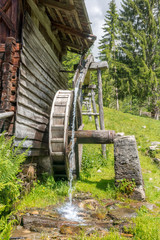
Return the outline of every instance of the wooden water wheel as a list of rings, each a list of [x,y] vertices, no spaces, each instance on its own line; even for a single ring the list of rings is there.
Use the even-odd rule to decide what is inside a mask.
[[[53,167],[54,173],[55,178],[69,178],[69,159],[71,148],[71,138],[68,137],[68,131],[72,129],[71,128],[73,117],[73,91],[65,90],[59,90],[56,94],[53,101],[50,117],[49,134],[49,147],[51,159],[51,163]],[[77,176],[79,175],[79,170],[81,154],[81,146],[76,143],[75,146],[75,153],[73,159],[74,166],[73,167],[73,174]],[[75,130],[78,130],[81,125],[82,127],[82,119],[81,110],[79,102],[77,104],[76,113],[76,117]]]

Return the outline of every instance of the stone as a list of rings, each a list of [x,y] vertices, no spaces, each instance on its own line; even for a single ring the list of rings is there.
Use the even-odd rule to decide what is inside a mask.
[[[104,220],[106,217],[106,213],[102,213],[98,212],[99,213],[94,213],[93,212],[92,217],[100,220]]]
[[[152,142],[151,141],[151,146],[149,146],[149,150],[151,151],[155,151],[160,149],[160,142],[156,141]]]
[[[116,137],[121,137],[125,135],[124,132],[120,132],[116,134]]]
[[[138,153],[137,146],[135,138],[135,136],[124,136],[122,137],[116,138],[114,141],[114,154],[115,162],[114,166],[115,170],[115,177],[116,183],[117,181],[125,179],[130,180],[134,179],[136,184],[137,188],[134,195],[135,199],[137,195],[137,200],[140,199],[140,194],[142,199],[144,199],[145,195],[143,187],[143,181],[140,163]],[[142,190],[143,188],[143,192],[142,194]]]
[[[140,201],[144,201],[145,199],[145,193],[144,189],[142,185],[140,185],[136,187],[130,197],[131,199]]]
[[[147,202],[142,204],[144,205],[142,206],[145,206],[148,210],[152,211],[155,207],[156,208],[158,207],[154,204],[151,204]]]
[[[156,146],[160,145],[160,142],[156,141],[152,142],[151,143],[152,146]]]
[[[157,150],[157,146],[149,146],[149,150],[152,151],[156,151]]]
[[[157,189],[157,191],[160,191],[160,187],[154,186],[155,189]]]
[[[126,219],[130,218],[129,219],[137,216],[137,214],[135,210],[134,209],[126,208],[120,208],[118,209],[109,211],[109,213],[108,213],[111,218],[115,220],[122,220]]]
[[[32,211],[31,214],[34,215],[39,215],[39,213],[36,209],[35,211]]]
[[[128,238],[132,238],[133,236],[133,234],[120,233],[122,234],[119,234],[123,237]]]
[[[160,164],[160,159],[158,158],[154,158],[153,160],[156,164]]]
[[[68,234],[73,235],[74,234],[78,234],[80,230],[80,227],[76,226],[62,225],[60,228],[60,233],[63,234]]]

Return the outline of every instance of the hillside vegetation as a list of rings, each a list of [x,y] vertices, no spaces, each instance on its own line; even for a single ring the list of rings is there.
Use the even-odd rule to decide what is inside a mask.
[[[140,117],[118,111],[112,109],[104,108],[105,124],[106,130],[114,130],[117,132],[123,132],[127,135],[135,135],[137,143],[146,193],[146,201],[150,204],[154,204],[155,208],[150,211],[145,206],[136,211],[138,211],[138,216],[133,221],[131,229],[127,229],[127,233],[134,237],[130,239],[139,240],[160,240],[160,218],[159,214],[160,210],[160,166],[153,162],[154,157],[160,158],[160,154],[158,150],[150,153],[149,148],[152,142],[159,141],[160,143],[160,121],[152,120],[154,119]],[[114,152],[113,145],[107,145],[107,158],[103,159],[101,152],[101,145],[92,145],[87,144],[83,146],[83,151],[82,170],[80,175],[80,179],[74,182],[74,188],[73,197],[80,193],[81,194],[86,193],[94,199],[96,199],[103,207],[107,200],[112,201],[117,201],[125,204],[126,207],[135,202],[127,197],[126,195],[121,193],[115,186],[114,159]],[[53,176],[42,175],[41,181],[37,181],[30,193],[24,196],[11,214],[22,215],[27,212],[29,208],[44,208],[53,205],[57,206],[64,201],[67,201],[68,195],[68,181],[63,181],[55,182]],[[84,232],[75,239],[80,240],[96,239],[111,240],[127,239],[113,229],[107,236],[101,238],[97,235],[86,237]],[[90,122],[87,116],[83,120],[86,130],[95,129],[94,119]],[[11,233],[7,233],[9,237]]]
[[[141,117],[129,114],[114,110],[115,109],[104,108],[105,126],[105,130],[114,130],[118,133],[119,132],[123,132],[127,135],[135,135],[137,143],[142,170],[143,177],[145,186],[146,196],[148,201],[160,204],[160,191],[158,191],[156,187],[160,187],[160,167],[153,162],[153,158],[160,156],[158,151],[153,153],[149,151],[149,146],[151,146],[151,143],[156,141],[160,142],[160,122],[153,119]],[[109,197],[114,196],[115,193],[112,187],[114,184],[114,160],[113,145],[107,145],[107,159],[103,159],[101,156],[101,145],[84,145],[83,161],[82,168],[82,178],[87,176],[87,179],[92,179],[92,181],[100,181],[102,185],[106,182],[106,189],[104,189],[104,197]],[[86,116],[84,119],[85,129],[95,129],[94,122],[94,118],[91,123]],[[97,194],[93,188],[94,184],[92,184],[93,193]],[[99,169],[102,171],[98,173],[95,169]],[[85,183],[78,182],[80,183],[76,185],[82,185]],[[83,188],[87,189],[87,186]],[[89,190],[91,188],[88,186]]]

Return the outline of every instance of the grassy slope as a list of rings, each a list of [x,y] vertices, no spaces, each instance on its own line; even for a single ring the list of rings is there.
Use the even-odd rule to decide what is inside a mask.
[[[149,155],[148,151],[149,147],[153,141],[160,141],[160,121],[156,121],[152,119],[136,116],[129,114],[123,113],[112,109],[104,108],[105,124],[105,128],[109,130],[114,130],[117,132],[123,132],[127,135],[135,135],[137,143],[139,154],[142,170],[146,193],[146,197],[149,202],[160,204],[160,192],[154,187],[160,187],[160,170],[157,165],[153,163],[152,159]],[[114,187],[114,163],[113,146],[107,144],[107,152],[108,158],[106,162],[101,156],[101,145],[85,145],[84,148],[83,160],[86,162],[84,168],[87,169],[87,163],[88,165],[89,173],[84,175],[82,172],[81,179],[76,185],[77,190],[92,191],[93,195],[102,198],[107,198],[114,197],[116,193]],[[93,119],[91,123],[86,116],[84,119],[85,129],[95,129],[94,122]],[[101,162],[104,163],[105,167],[101,166]],[[98,168],[100,168],[101,172],[97,172]],[[91,165],[95,167],[90,169]]]
[[[160,141],[160,121],[156,121],[148,118],[144,118],[116,111],[116,110],[104,108],[105,120],[105,128],[119,132],[123,132],[127,135],[135,135],[137,142],[145,187],[147,201],[156,204],[160,207],[160,192],[155,187],[160,187],[160,170],[157,165],[153,163],[152,159],[148,153],[148,148],[152,141]],[[117,196],[117,192],[114,183],[114,162],[113,145],[107,145],[107,159],[103,159],[101,152],[101,145],[84,145],[83,160],[81,176],[79,180],[75,182],[75,191],[91,192],[93,196],[101,200],[104,199],[115,199]],[[52,177],[48,177],[45,183],[37,183],[30,193],[24,197],[17,209],[21,212],[26,211],[26,208],[31,207],[44,207],[48,205],[56,204],[67,196],[68,190],[68,182],[60,182],[56,183]],[[147,209],[143,208],[139,211],[139,215],[134,220],[136,226],[132,232],[134,236],[132,239],[137,240],[160,240],[160,223],[159,208],[150,213]],[[118,233],[114,233],[114,232],[103,238],[100,238],[95,236],[91,237],[87,237],[84,235],[78,237],[77,240],[113,240],[128,239],[120,236]],[[95,129],[94,122],[95,121],[89,122],[87,117],[84,118],[85,129]],[[121,197],[120,200],[128,202],[129,200]]]
[[[116,110],[104,108],[105,122],[105,128],[109,130],[114,130],[117,132],[123,132],[127,135],[135,135],[137,143],[141,165],[145,188],[147,201],[155,204],[160,207],[160,192],[155,187],[160,187],[160,168],[153,161],[148,152],[149,147],[152,141],[160,141],[160,121],[156,121],[152,119],[140,117],[129,114],[125,114],[121,112],[117,112]],[[76,184],[76,190],[81,191],[92,192],[93,196],[101,200],[102,199],[117,198],[117,193],[114,184],[114,162],[113,145],[107,145],[107,161],[101,157],[101,146],[95,145],[84,145],[83,162],[83,170],[81,174],[81,179]],[[151,212],[144,208],[143,208],[138,212],[138,216],[133,221],[135,222],[136,226],[132,232],[134,236],[132,239],[137,240],[160,240],[160,223],[159,208]],[[128,239],[120,237],[118,233],[110,233],[109,235],[103,238],[95,237],[83,237],[77,239],[90,240],[98,240],[96,239],[111,240],[115,239],[117,240]],[[85,129],[95,129],[94,122],[95,121],[89,122],[87,117],[84,117]],[[120,197],[120,200],[127,202],[131,200]],[[156,153],[157,157],[160,157],[159,153]],[[102,170],[100,172],[96,170]]]

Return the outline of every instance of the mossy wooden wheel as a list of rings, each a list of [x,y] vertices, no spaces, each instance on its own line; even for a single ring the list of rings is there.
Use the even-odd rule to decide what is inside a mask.
[[[51,110],[50,118],[49,133],[49,146],[51,161],[53,168],[55,178],[69,178],[69,161],[71,140],[68,136],[68,131],[71,130],[72,125],[73,113],[73,91],[65,90],[59,90],[56,94],[54,98]],[[81,148],[76,142],[75,147],[75,152],[73,162],[73,172],[77,177],[79,174],[79,170],[81,154]],[[76,117],[75,131],[76,130],[82,125],[82,121],[81,108],[78,102],[77,104]]]

